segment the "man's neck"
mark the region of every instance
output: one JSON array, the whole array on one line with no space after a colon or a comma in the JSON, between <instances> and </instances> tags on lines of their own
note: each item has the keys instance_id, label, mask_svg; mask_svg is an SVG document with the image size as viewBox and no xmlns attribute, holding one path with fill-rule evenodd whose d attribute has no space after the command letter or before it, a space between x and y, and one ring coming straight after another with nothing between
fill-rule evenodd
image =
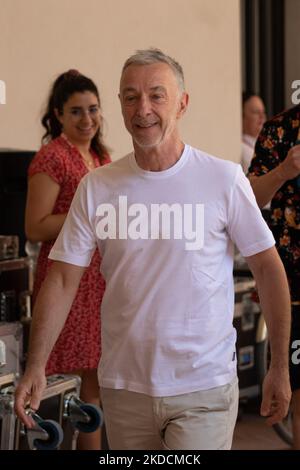
<instances>
[{"instance_id":1,"label":"man's neck","mask_svg":"<svg viewBox=\"0 0 300 470\"><path fill-rule=\"evenodd\" d=\"M179 138L178 141L173 142L169 145L163 144L153 147L149 148L141 148L135 142L134 145L135 155L136 161L139 167L144 170L156 172L166 170L174 165L180 158L183 152L184 148L184 144Z\"/></svg>"}]
</instances>

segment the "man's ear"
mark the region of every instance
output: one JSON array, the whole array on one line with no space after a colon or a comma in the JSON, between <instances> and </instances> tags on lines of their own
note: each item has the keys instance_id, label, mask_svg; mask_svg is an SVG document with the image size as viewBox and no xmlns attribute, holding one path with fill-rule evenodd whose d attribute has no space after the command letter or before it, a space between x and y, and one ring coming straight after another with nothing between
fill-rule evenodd
<instances>
[{"instance_id":1,"label":"man's ear","mask_svg":"<svg viewBox=\"0 0 300 470\"><path fill-rule=\"evenodd\" d=\"M177 118L179 118L185 113L188 106L189 101L189 97L188 93L184 92L183 92L180 99L180 103L179 110L177 116Z\"/></svg>"}]
</instances>

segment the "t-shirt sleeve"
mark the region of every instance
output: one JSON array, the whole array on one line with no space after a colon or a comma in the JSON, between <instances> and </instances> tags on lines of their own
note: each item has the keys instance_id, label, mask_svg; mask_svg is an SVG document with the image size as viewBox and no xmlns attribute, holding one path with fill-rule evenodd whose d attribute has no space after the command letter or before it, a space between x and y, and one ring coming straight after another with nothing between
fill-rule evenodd
<instances>
[{"instance_id":1,"label":"t-shirt sleeve","mask_svg":"<svg viewBox=\"0 0 300 470\"><path fill-rule=\"evenodd\" d=\"M63 226L49 255L50 259L64 262L84 267L89 266L96 247L96 237L90 219L87 189L84 177L79 184Z\"/></svg>"},{"instance_id":2,"label":"t-shirt sleeve","mask_svg":"<svg viewBox=\"0 0 300 470\"><path fill-rule=\"evenodd\" d=\"M254 155L248 170L248 175L257 176L261 176L267 173L273 169L278 165L278 156L276 152L276 148L278 139L276 134L274 134L274 131L270 125L266 124L263 128L256 142L254 151Z\"/></svg>"},{"instance_id":3,"label":"t-shirt sleeve","mask_svg":"<svg viewBox=\"0 0 300 470\"><path fill-rule=\"evenodd\" d=\"M238 164L235 180L231 190L228 213L228 222L227 229L230 237L244 257L251 256L274 246L275 242L273 235L262 216L258 206L248 178L244 175L241 166Z\"/></svg>"},{"instance_id":4,"label":"t-shirt sleeve","mask_svg":"<svg viewBox=\"0 0 300 470\"><path fill-rule=\"evenodd\" d=\"M50 149L45 146L36 154L29 167L28 174L29 178L36 174L41 173L45 173L58 184L62 185L64 181L66 172L64 159L62 153L58 149L52 148Z\"/></svg>"}]
</instances>

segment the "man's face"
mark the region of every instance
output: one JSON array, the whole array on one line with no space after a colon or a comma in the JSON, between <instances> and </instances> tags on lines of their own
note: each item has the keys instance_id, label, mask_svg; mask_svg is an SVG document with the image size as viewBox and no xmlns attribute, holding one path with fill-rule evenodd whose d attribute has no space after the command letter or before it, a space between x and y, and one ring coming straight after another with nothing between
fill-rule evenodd
<instances>
[{"instance_id":1,"label":"man's face","mask_svg":"<svg viewBox=\"0 0 300 470\"><path fill-rule=\"evenodd\" d=\"M131 135L136 146L146 149L155 148L178 134L177 122L186 109L188 97L186 93L181 92L175 75L173 71L169 65L164 63L155 63L150 65L131 65L126 68L121 78L120 89L120 99L125 125Z\"/></svg>"},{"instance_id":2,"label":"man's face","mask_svg":"<svg viewBox=\"0 0 300 470\"><path fill-rule=\"evenodd\" d=\"M257 138L259 134L266 119L265 107L261 99L257 96L252 96L244 103L243 116L243 133L250 135Z\"/></svg>"}]
</instances>

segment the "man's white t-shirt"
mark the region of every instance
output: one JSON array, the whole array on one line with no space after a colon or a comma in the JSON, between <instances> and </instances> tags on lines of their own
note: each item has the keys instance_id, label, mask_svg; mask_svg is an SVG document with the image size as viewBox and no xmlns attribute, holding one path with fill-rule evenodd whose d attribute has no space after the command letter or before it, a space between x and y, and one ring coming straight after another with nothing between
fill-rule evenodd
<instances>
[{"instance_id":1,"label":"man's white t-shirt","mask_svg":"<svg viewBox=\"0 0 300 470\"><path fill-rule=\"evenodd\" d=\"M101 387L121 388L154 396L170 396L220 386L230 382L236 375L235 341L236 333L232 325L234 305L233 266L233 247L235 243L243 256L250 256L274 246L274 239L262 217L249 183L240 166L232 162L222 160L186 145L181 158L169 169L157 172L144 171L138 166L133 154L95 170L85 177L80 184L62 230L50 254L50 258L81 266L88 266L97 244L102 256L101 271L107 283L101 309L102 329L102 354L98 372Z\"/></svg>"}]
</instances>

